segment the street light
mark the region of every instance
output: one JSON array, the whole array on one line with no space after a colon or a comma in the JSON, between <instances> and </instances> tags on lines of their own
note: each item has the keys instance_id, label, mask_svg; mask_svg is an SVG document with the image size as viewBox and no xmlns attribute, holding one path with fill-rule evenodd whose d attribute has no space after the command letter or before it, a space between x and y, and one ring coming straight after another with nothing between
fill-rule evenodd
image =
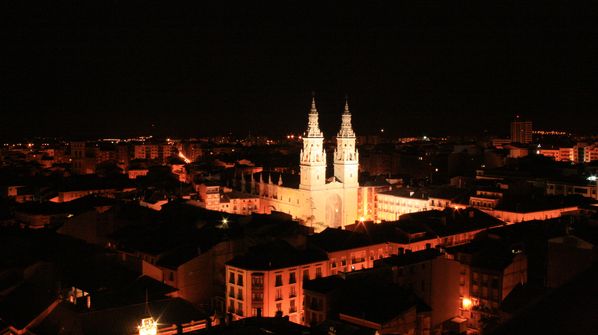
<instances>
[{"instance_id":1,"label":"street light","mask_svg":"<svg viewBox=\"0 0 598 335\"><path fill-rule=\"evenodd\" d=\"M145 318L141 320L141 325L138 326L139 334L140 335L156 335L157 333L157 321L156 321L151 317L147 318Z\"/></svg>"},{"instance_id":2,"label":"street light","mask_svg":"<svg viewBox=\"0 0 598 335\"><path fill-rule=\"evenodd\" d=\"M464 297L462 301L462 305L464 309L470 309L472 307L473 303L471 299L470 298L466 298Z\"/></svg>"},{"instance_id":3,"label":"street light","mask_svg":"<svg viewBox=\"0 0 598 335\"><path fill-rule=\"evenodd\" d=\"M595 182L596 186L596 193L595 198L598 199L598 177L595 175L590 175L590 176L586 178L588 179L586 180Z\"/></svg>"}]
</instances>

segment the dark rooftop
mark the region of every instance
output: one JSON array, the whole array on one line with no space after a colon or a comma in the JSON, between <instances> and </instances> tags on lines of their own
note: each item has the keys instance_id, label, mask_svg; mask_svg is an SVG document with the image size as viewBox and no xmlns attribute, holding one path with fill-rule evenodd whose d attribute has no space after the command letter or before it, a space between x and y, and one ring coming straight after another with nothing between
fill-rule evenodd
<instances>
[{"instance_id":1,"label":"dark rooftop","mask_svg":"<svg viewBox=\"0 0 598 335\"><path fill-rule=\"evenodd\" d=\"M35 202L17 203L15 206L15 211L18 212L30 214L52 215L65 214L79 214L90 210L96 207L111 206L118 202L113 199L90 195L67 202L60 203L50 202Z\"/></svg>"},{"instance_id":2,"label":"dark rooftop","mask_svg":"<svg viewBox=\"0 0 598 335\"><path fill-rule=\"evenodd\" d=\"M336 276L331 276L323 277L312 280L305 281L303 284L303 289L324 294L341 288L341 284L345 281L342 277L334 275Z\"/></svg>"},{"instance_id":3,"label":"dark rooftop","mask_svg":"<svg viewBox=\"0 0 598 335\"><path fill-rule=\"evenodd\" d=\"M441 211L435 210L419 212L402 215L398 221L388 222L377 224L365 222L348 226L347 230L364 234L375 243L393 242L400 243L406 243L423 240L494 227L503 226L503 222L477 209L473 208L459 209L448 208Z\"/></svg>"},{"instance_id":4,"label":"dark rooftop","mask_svg":"<svg viewBox=\"0 0 598 335\"><path fill-rule=\"evenodd\" d=\"M337 228L327 228L323 231L309 237L309 242L319 248L328 252L358 248L364 246L375 244L367 235L359 232Z\"/></svg>"},{"instance_id":5,"label":"dark rooftop","mask_svg":"<svg viewBox=\"0 0 598 335\"><path fill-rule=\"evenodd\" d=\"M58 185L58 190L62 192L85 190L108 189L119 189L135 187L135 183L125 176L117 178L115 177L105 178L94 175L77 175L66 178Z\"/></svg>"},{"instance_id":6,"label":"dark rooftop","mask_svg":"<svg viewBox=\"0 0 598 335\"><path fill-rule=\"evenodd\" d=\"M155 301L150 301L148 304L142 303L90 312L85 312L77 313L73 311L73 306L65 301L39 325L35 329L36 333L41 334L56 334L66 319L72 326L76 326L84 334L135 334L141 319L149 316L146 311L149 309L149 314L158 320L159 324L166 325L185 323L192 321L200 321L206 319L207 315L197 310L191 303L179 298L169 298Z\"/></svg>"},{"instance_id":7,"label":"dark rooftop","mask_svg":"<svg viewBox=\"0 0 598 335\"><path fill-rule=\"evenodd\" d=\"M336 320L332 320L328 319L316 326L311 328L312 332L311 335L330 335L330 330L333 329L335 335L374 335L378 332L374 329L358 326L347 322Z\"/></svg>"},{"instance_id":8,"label":"dark rooftop","mask_svg":"<svg viewBox=\"0 0 598 335\"><path fill-rule=\"evenodd\" d=\"M324 261L328 259L326 254L318 250L308 248L304 250L300 250L293 247L284 241L279 241L253 247L244 255L236 257L226 264L240 268L250 270L266 270L286 268L315 262Z\"/></svg>"},{"instance_id":9,"label":"dark rooftop","mask_svg":"<svg viewBox=\"0 0 598 335\"><path fill-rule=\"evenodd\" d=\"M403 254L399 255L394 255L390 257L375 261L376 266L382 265L393 266L402 266L420 263L426 261L434 259L440 255L440 251L436 249L426 249L421 251L413 252L407 252Z\"/></svg>"},{"instance_id":10,"label":"dark rooftop","mask_svg":"<svg viewBox=\"0 0 598 335\"><path fill-rule=\"evenodd\" d=\"M446 249L448 254L464 254L471 255L471 266L476 268L489 269L501 271L510 264L511 264L515 256L522 251L511 248L511 245L502 241L490 239L476 239L466 244L452 247Z\"/></svg>"},{"instance_id":11,"label":"dark rooftop","mask_svg":"<svg viewBox=\"0 0 598 335\"><path fill-rule=\"evenodd\" d=\"M421 187L413 188L407 187L399 188L385 192L380 193L383 194L418 199L438 198L451 200L455 202L461 202L468 197L469 191L465 189L447 186L441 186L439 187Z\"/></svg>"},{"instance_id":12,"label":"dark rooftop","mask_svg":"<svg viewBox=\"0 0 598 335\"><path fill-rule=\"evenodd\" d=\"M416 308L419 306L429 309L410 291L406 290L395 284L384 282L379 282L373 283L369 281L360 283L359 284L355 281L349 281L351 288L347 287L346 289L350 294L343 295L347 298L341 300L339 312L342 314L348 315L374 322L382 324L388 322L397 317L411 308Z\"/></svg>"},{"instance_id":13,"label":"dark rooftop","mask_svg":"<svg viewBox=\"0 0 598 335\"><path fill-rule=\"evenodd\" d=\"M300 335L310 334L309 328L290 321L284 317L249 317L234 321L228 325L223 325L214 327L208 330L206 329L191 333L193 334L230 335Z\"/></svg>"},{"instance_id":14,"label":"dark rooftop","mask_svg":"<svg viewBox=\"0 0 598 335\"><path fill-rule=\"evenodd\" d=\"M41 313L45 310L58 298L57 294L50 291L30 284L24 283L12 291L6 296L0 298L0 318L7 323L12 325L19 329L23 329L27 325Z\"/></svg>"},{"instance_id":15,"label":"dark rooftop","mask_svg":"<svg viewBox=\"0 0 598 335\"><path fill-rule=\"evenodd\" d=\"M548 210L562 208L566 207L581 206L593 201L580 195L560 196L524 195L526 196L505 196L502 202L497 206L496 210L509 211L523 213Z\"/></svg>"},{"instance_id":16,"label":"dark rooftop","mask_svg":"<svg viewBox=\"0 0 598 335\"><path fill-rule=\"evenodd\" d=\"M598 266L594 266L564 286L545 296L532 306L523 310L511 320L500 326L492 333L498 335L507 334L511 335L528 334L595 334L598 330L598 292Z\"/></svg>"}]
</instances>

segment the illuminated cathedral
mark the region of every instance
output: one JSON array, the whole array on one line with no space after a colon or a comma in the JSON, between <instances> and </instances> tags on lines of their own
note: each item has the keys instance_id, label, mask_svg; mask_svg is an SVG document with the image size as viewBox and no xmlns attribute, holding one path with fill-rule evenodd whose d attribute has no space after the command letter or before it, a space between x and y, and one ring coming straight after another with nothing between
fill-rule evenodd
<instances>
[{"instance_id":1,"label":"illuminated cathedral","mask_svg":"<svg viewBox=\"0 0 598 335\"><path fill-rule=\"evenodd\" d=\"M358 167L359 155L356 145L356 137L352 127L348 102L345 103L339 132L336 137L337 142L334 152L334 177L326 178L327 161L323 134L319 127L319 117L314 97L312 98L311 107L308 117L308 127L302 139L303 147L300 153L300 179L298 184L285 184L282 175L269 174L266 181L261 173L256 177L251 178L251 188L253 193L259 195L262 212L280 211L291 215L319 232L327 227L343 227L348 224L352 224L357 220L358 194L359 187L358 178Z\"/></svg>"}]
</instances>

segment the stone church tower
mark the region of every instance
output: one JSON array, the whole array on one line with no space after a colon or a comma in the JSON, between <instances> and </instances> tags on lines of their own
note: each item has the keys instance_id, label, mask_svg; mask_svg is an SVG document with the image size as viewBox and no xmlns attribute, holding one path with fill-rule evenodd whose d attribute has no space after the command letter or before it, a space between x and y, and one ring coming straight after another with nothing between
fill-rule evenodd
<instances>
[{"instance_id":1,"label":"stone church tower","mask_svg":"<svg viewBox=\"0 0 598 335\"><path fill-rule=\"evenodd\" d=\"M357 217L358 191L359 187L358 178L358 168L359 154L356 145L356 137L352 128L351 115L349 109L348 101L346 100L343 114L342 115L341 127L336 138L337 144L334 154L334 176L342 185L342 198L345 205L343 209L343 226L354 223Z\"/></svg>"},{"instance_id":2,"label":"stone church tower","mask_svg":"<svg viewBox=\"0 0 598 335\"><path fill-rule=\"evenodd\" d=\"M312 97L311 107L308 118L308 127L305 135L303 138L303 148L300 154L300 182L299 189L312 190L321 189L325 186L326 180L326 153L323 144L323 134L319 128L319 124L318 119L319 117L315 102L315 97Z\"/></svg>"},{"instance_id":3,"label":"stone church tower","mask_svg":"<svg viewBox=\"0 0 598 335\"><path fill-rule=\"evenodd\" d=\"M358 151L356 148L356 137L351 125L351 115L349 110L348 101L346 101L342 117L341 128L336 137L337 145L334 155L334 176L346 187L358 187Z\"/></svg>"},{"instance_id":4,"label":"stone church tower","mask_svg":"<svg viewBox=\"0 0 598 335\"><path fill-rule=\"evenodd\" d=\"M272 180L272 173L268 174L267 184L260 173L259 180L254 188L260 196L261 210L266 213L277 211L289 214L319 232L329 227L336 228L352 224L357 220L359 183L358 182L358 152L356 146L356 137L351 125L351 115L347 101L342 116L341 128L336 137L337 145L334 154L334 178L326 178L327 159L324 144L324 136L319 127L318 112L316 107L315 98L312 98L310 110L308 116L308 126L303 138L303 147L299 156L300 172L299 185L295 184L286 185L281 175L275 175L276 180Z\"/></svg>"}]
</instances>

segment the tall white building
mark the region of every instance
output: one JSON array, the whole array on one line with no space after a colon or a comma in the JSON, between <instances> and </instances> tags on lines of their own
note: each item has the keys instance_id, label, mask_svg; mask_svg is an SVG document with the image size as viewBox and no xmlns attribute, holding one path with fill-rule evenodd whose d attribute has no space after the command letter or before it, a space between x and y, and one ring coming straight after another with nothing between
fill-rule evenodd
<instances>
[{"instance_id":1,"label":"tall white building","mask_svg":"<svg viewBox=\"0 0 598 335\"><path fill-rule=\"evenodd\" d=\"M314 227L317 232L329 227L343 227L349 224L353 224L358 218L357 210L359 185L358 180L358 167L359 155L356 146L356 137L351 125L351 115L347 101L343 112L340 130L337 135L337 143L334 153L334 177L326 178L327 161L323 134L319 127L317 106L313 98L308 116L308 127L303 138L303 148L300 154L300 177L299 184L285 183L282 175L269 174L265 176L261 174L250 178L250 191L260 195L261 210L265 212L278 211L290 214L295 218L303 221L305 225Z\"/></svg>"}]
</instances>

